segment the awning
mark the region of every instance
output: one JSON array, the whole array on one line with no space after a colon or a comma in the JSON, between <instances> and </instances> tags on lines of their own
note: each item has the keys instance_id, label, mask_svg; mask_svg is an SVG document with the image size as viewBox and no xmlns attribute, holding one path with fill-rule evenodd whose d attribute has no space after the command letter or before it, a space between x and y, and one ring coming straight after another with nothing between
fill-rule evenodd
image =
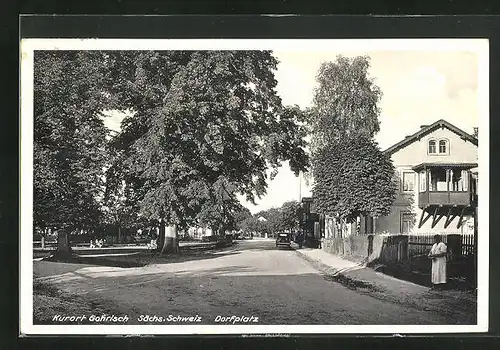
<instances>
[{"instance_id":1,"label":"awning","mask_svg":"<svg viewBox=\"0 0 500 350\"><path fill-rule=\"evenodd\" d=\"M415 171L418 172L426 168L457 168L465 170L469 170L470 169L475 168L479 165L476 163L422 163L411 168Z\"/></svg>"}]
</instances>

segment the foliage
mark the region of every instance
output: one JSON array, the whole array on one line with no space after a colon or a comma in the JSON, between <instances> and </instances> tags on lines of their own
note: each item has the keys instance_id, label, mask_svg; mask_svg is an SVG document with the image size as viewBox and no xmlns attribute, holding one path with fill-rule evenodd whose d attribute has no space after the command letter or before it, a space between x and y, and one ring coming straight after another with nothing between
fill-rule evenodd
<instances>
[{"instance_id":1,"label":"foliage","mask_svg":"<svg viewBox=\"0 0 500 350\"><path fill-rule=\"evenodd\" d=\"M101 92L106 83L106 72L102 53L96 52L36 51L34 62L34 222L35 226L70 229L95 227L101 215L101 202L103 194L104 178L103 169L106 163L107 155L105 144L107 131L101 119L101 111L109 105L109 98Z\"/></svg>"},{"instance_id":2,"label":"foliage","mask_svg":"<svg viewBox=\"0 0 500 350\"><path fill-rule=\"evenodd\" d=\"M310 111L310 120L312 131L312 142L313 152L332 142L341 141L345 136L362 135L372 138L379 130L379 123L378 118L380 111L377 105L382 95L381 91L374 83L373 79L369 77L368 70L370 66L369 57L365 56L359 56L352 59L339 55L335 62L322 62L316 77L318 86L315 90L314 95L313 106Z\"/></svg>"},{"instance_id":3,"label":"foliage","mask_svg":"<svg viewBox=\"0 0 500 350\"><path fill-rule=\"evenodd\" d=\"M250 217L246 217L242 222L241 229L246 232L255 232L263 234L267 233L269 234L273 234L280 231L293 230L297 229L299 224L299 216L300 204L296 201L289 201L284 203L281 207L275 208L271 208L267 210L263 210ZM264 222L258 219L262 217L266 219Z\"/></svg>"},{"instance_id":4,"label":"foliage","mask_svg":"<svg viewBox=\"0 0 500 350\"><path fill-rule=\"evenodd\" d=\"M396 185L394 181L394 168L390 158L381 152L373 137L379 130L378 118L380 111L377 105L381 97L381 92L368 75L369 57L348 58L338 55L336 62L327 62L322 64L317 75L318 86L315 92L313 106L308 113L312 134L312 175L314 179L313 192L315 211L332 215L338 215L349 222L361 215L371 215L378 216L388 214L396 196Z\"/></svg>"},{"instance_id":5,"label":"foliage","mask_svg":"<svg viewBox=\"0 0 500 350\"><path fill-rule=\"evenodd\" d=\"M242 206L239 210L234 213L234 217L235 225L234 229L237 230L245 230L245 221L253 218L251 213L249 209L245 207Z\"/></svg>"},{"instance_id":6,"label":"foliage","mask_svg":"<svg viewBox=\"0 0 500 350\"><path fill-rule=\"evenodd\" d=\"M252 216L252 217L245 218L241 223L240 226L242 231L247 233L256 232L263 233L266 231L264 225L260 225L262 224L257 220L257 218Z\"/></svg>"},{"instance_id":7,"label":"foliage","mask_svg":"<svg viewBox=\"0 0 500 350\"><path fill-rule=\"evenodd\" d=\"M281 208L282 214L282 228L284 229L293 231L298 229L299 225L299 215L301 208L301 204L297 201L288 201L283 204Z\"/></svg>"},{"instance_id":8,"label":"foliage","mask_svg":"<svg viewBox=\"0 0 500 350\"><path fill-rule=\"evenodd\" d=\"M313 195L315 199L315 207L318 212L331 215L338 215L350 222L360 215L366 215L379 216L388 215L396 196L397 183L394 179L395 170L390 157L382 152L374 141L363 137L347 138L345 142L332 144L322 150L317 156L314 168L315 180L313 187Z\"/></svg>"},{"instance_id":9,"label":"foliage","mask_svg":"<svg viewBox=\"0 0 500 350\"><path fill-rule=\"evenodd\" d=\"M297 173L308 166L308 158L304 149L305 117L298 107L283 107L275 91L276 82L273 76L278 62L268 51L171 51L167 52L134 52L109 54L118 83L114 85L114 94L124 109L130 109L133 113L122 122L123 132L116 141L116 147L124 152L122 178L127 186L135 189L140 214L149 219L159 220L163 218L182 227L195 223L208 225L221 232L234 225L234 214L241 209L236 194L243 194L250 202L266 193L267 167L277 169L283 161L288 160L292 170Z\"/></svg>"},{"instance_id":10,"label":"foliage","mask_svg":"<svg viewBox=\"0 0 500 350\"><path fill-rule=\"evenodd\" d=\"M103 224L132 226L141 221L148 223L165 220L182 228L195 224L208 226L219 233L247 225L251 218L238 201L237 194L243 195L252 202L266 193L269 167L273 177L283 162L287 160L294 174L306 170L310 162L305 150L306 116L297 106L285 107L277 95L274 74L278 62L269 51L73 51L36 52L35 65L34 219L37 226L87 228ZM122 121L122 131L111 139L103 123L104 111L111 110L127 111L129 115Z\"/></svg>"},{"instance_id":11,"label":"foliage","mask_svg":"<svg viewBox=\"0 0 500 350\"><path fill-rule=\"evenodd\" d=\"M267 219L267 222L266 222L268 230L269 233L273 234L279 231L283 230L283 218L281 208L271 208L267 210L263 216Z\"/></svg>"}]
</instances>

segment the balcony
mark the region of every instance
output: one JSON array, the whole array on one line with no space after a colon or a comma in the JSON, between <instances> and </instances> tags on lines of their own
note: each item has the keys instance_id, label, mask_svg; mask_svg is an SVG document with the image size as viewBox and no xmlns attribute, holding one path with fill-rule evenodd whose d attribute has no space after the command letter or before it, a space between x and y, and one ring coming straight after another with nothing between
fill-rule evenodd
<instances>
[{"instance_id":1,"label":"balcony","mask_svg":"<svg viewBox=\"0 0 500 350\"><path fill-rule=\"evenodd\" d=\"M470 207L476 204L476 179L472 177L471 169L478 166L477 164L465 163L451 164L425 163L412 168L419 174L419 183L418 204L419 208L423 209L431 207Z\"/></svg>"}]
</instances>

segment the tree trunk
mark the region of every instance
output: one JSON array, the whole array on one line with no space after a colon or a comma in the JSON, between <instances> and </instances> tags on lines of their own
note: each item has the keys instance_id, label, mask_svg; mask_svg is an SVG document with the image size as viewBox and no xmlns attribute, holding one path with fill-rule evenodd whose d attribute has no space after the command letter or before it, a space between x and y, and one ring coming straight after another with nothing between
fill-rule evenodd
<instances>
[{"instance_id":1,"label":"tree trunk","mask_svg":"<svg viewBox=\"0 0 500 350\"><path fill-rule=\"evenodd\" d=\"M118 224L118 243L122 243L121 240L121 226L122 225Z\"/></svg>"},{"instance_id":2,"label":"tree trunk","mask_svg":"<svg viewBox=\"0 0 500 350\"><path fill-rule=\"evenodd\" d=\"M67 229L63 229L58 231L57 247L57 251L64 252L70 252L71 250L69 233Z\"/></svg>"},{"instance_id":3,"label":"tree trunk","mask_svg":"<svg viewBox=\"0 0 500 350\"><path fill-rule=\"evenodd\" d=\"M222 224L220 227L219 225L218 234L218 240L220 239L224 239L225 237L225 228Z\"/></svg>"},{"instance_id":4,"label":"tree trunk","mask_svg":"<svg viewBox=\"0 0 500 350\"><path fill-rule=\"evenodd\" d=\"M57 248L54 254L55 255L61 258L66 258L72 255L72 251L70 243L70 235L71 231L69 228L66 228L58 230L57 247Z\"/></svg>"},{"instance_id":5,"label":"tree trunk","mask_svg":"<svg viewBox=\"0 0 500 350\"><path fill-rule=\"evenodd\" d=\"M41 248L44 249L45 247L45 239L47 234L48 228L44 228L41 236Z\"/></svg>"},{"instance_id":6,"label":"tree trunk","mask_svg":"<svg viewBox=\"0 0 500 350\"><path fill-rule=\"evenodd\" d=\"M158 252L162 252L165 244L165 228L164 221L162 220L159 221L158 233L157 244L157 248Z\"/></svg>"},{"instance_id":7,"label":"tree trunk","mask_svg":"<svg viewBox=\"0 0 500 350\"><path fill-rule=\"evenodd\" d=\"M178 241L177 236L177 229L175 225L169 226L165 226L165 225L164 221L162 224L164 235L164 241L161 250L160 254L169 253L178 253L179 251Z\"/></svg>"}]
</instances>

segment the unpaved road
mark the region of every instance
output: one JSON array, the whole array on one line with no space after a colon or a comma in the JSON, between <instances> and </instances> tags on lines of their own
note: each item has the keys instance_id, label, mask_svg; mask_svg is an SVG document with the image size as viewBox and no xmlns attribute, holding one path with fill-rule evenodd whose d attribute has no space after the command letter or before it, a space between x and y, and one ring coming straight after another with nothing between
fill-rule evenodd
<instances>
[{"instance_id":1,"label":"unpaved road","mask_svg":"<svg viewBox=\"0 0 500 350\"><path fill-rule=\"evenodd\" d=\"M34 281L51 285L64 292L77 295L117 314L126 314L129 318L128 324L159 324L156 322L138 322L146 316L167 319L171 316L200 316L202 324L214 324L216 316L258 316L258 324L337 324L341 325L398 324L454 324L467 323L467 319L455 317L435 311L427 311L395 302L383 300L349 288L328 278L292 250L277 250L271 240L240 241L236 246L214 252L197 259L129 268L34 261ZM72 315L69 309L60 315ZM49 319L54 315L45 315ZM161 324L169 324L165 320Z\"/></svg>"}]
</instances>

